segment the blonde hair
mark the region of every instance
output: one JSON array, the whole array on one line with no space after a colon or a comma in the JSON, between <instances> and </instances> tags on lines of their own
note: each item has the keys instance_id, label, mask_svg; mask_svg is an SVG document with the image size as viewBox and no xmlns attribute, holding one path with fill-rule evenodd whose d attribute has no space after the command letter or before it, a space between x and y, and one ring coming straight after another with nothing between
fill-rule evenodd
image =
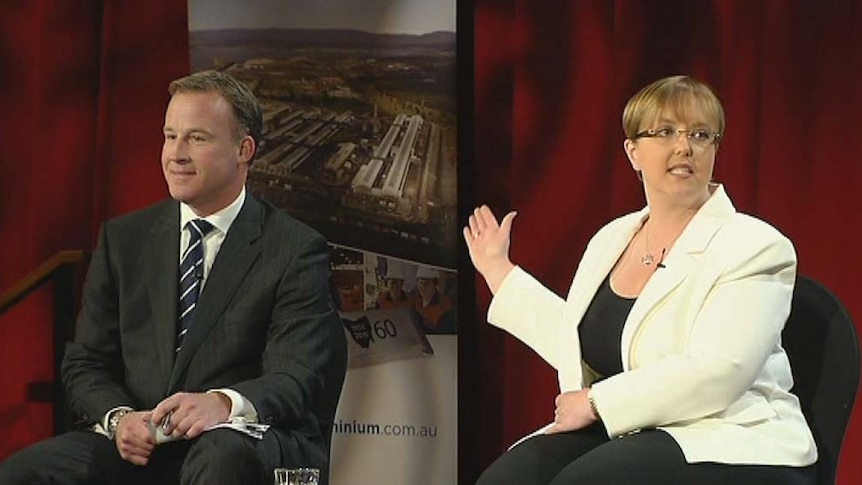
<instances>
[{"instance_id":1,"label":"blonde hair","mask_svg":"<svg viewBox=\"0 0 862 485\"><path fill-rule=\"evenodd\" d=\"M170 83L168 90L171 95L188 92L216 92L230 104L237 126L237 139L247 135L251 136L255 143L255 147L259 147L262 139L263 125L262 109L256 97L246 85L226 73L210 70L195 73L175 80Z\"/></svg>"},{"instance_id":2,"label":"blonde hair","mask_svg":"<svg viewBox=\"0 0 862 485\"><path fill-rule=\"evenodd\" d=\"M629 139L634 139L637 133L648 128L657 121L664 111L669 109L681 119L690 119L704 117L708 123L716 123L710 128L717 129L718 133L723 134L725 129L725 116L723 108L719 100L709 86L687 76L680 75L668 77L655 81L642 89L629 99L623 112L622 123L625 135Z\"/></svg>"}]
</instances>

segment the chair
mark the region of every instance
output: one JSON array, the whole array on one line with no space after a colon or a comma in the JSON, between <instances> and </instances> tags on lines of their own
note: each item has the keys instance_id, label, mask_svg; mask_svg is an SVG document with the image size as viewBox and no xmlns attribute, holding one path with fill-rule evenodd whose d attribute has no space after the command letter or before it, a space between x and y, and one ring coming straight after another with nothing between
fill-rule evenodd
<instances>
[{"instance_id":1,"label":"chair","mask_svg":"<svg viewBox=\"0 0 862 485\"><path fill-rule=\"evenodd\" d=\"M789 357L794 377L793 393L799 398L803 411L816 440L819 456L816 466L819 484L834 484L837 466L843 440L859 383L860 373L860 350L856 331L851 318L843 305L832 292L817 282L805 276L798 275L792 301L792 307L782 335L783 345Z\"/></svg>"}]
</instances>

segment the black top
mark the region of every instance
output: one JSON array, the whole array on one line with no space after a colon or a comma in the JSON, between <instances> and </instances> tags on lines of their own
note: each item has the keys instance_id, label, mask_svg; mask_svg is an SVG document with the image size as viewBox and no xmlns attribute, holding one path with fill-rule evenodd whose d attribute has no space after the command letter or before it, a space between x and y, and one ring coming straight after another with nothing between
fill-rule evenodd
<instances>
[{"instance_id":1,"label":"black top","mask_svg":"<svg viewBox=\"0 0 862 485\"><path fill-rule=\"evenodd\" d=\"M613 292L610 286L610 276L607 276L601 284L587 310L579 327L579 334L583 359L589 367L603 377L607 377L622 372L622 362L620 348L622 331L627 317L636 299L622 297Z\"/></svg>"}]
</instances>

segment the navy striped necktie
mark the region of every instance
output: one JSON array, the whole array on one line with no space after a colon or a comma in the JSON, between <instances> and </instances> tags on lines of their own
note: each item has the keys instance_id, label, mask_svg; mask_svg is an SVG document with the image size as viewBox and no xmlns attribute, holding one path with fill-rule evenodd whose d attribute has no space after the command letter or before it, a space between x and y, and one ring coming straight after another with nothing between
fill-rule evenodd
<instances>
[{"instance_id":1,"label":"navy striped necktie","mask_svg":"<svg viewBox=\"0 0 862 485\"><path fill-rule=\"evenodd\" d=\"M189 245L181 259L179 277L179 314L176 344L176 352L180 350L184 338L192 323L198 298L203 280L204 266L204 261L203 239L213 228L212 224L202 219L197 219L187 222L186 227L190 233Z\"/></svg>"}]
</instances>

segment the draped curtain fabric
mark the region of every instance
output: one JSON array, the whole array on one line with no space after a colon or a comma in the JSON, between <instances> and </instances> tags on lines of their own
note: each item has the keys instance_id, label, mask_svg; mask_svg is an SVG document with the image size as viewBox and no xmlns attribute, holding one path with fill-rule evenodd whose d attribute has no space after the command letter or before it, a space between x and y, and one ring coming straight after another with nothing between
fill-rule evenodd
<instances>
[{"instance_id":1,"label":"draped curtain fabric","mask_svg":"<svg viewBox=\"0 0 862 485\"><path fill-rule=\"evenodd\" d=\"M185 0L146 2L79 0L15 0L4 4L0 22L0 158L0 291L6 290L60 249L92 249L100 223L109 217L140 207L167 195L159 166L164 111L168 98L167 85L170 80L188 73L188 40ZM27 383L50 380L53 370L51 291L49 284L0 318L0 459L23 446L51 435L52 417L49 405L27 402L25 392Z\"/></svg>"},{"instance_id":2,"label":"draped curtain fabric","mask_svg":"<svg viewBox=\"0 0 862 485\"><path fill-rule=\"evenodd\" d=\"M626 99L655 78L686 73L713 85L727 111L727 129L716 158L715 179L724 183L739 210L757 215L775 225L796 244L800 271L824 283L844 301L859 326L862 318L859 210L862 166L858 159L859 115L862 111L862 5L850 1L732 0L582 0L576 1L476 0L474 61L475 149L473 190L463 205L488 203L498 216L517 209L511 251L513 259L559 294L564 296L589 237L608 220L644 205L643 191L624 155L621 115ZM464 475L470 480L517 438L551 420L557 387L555 373L523 344L484 323L490 296L482 280L477 278L474 341L465 343L460 377L476 384L462 398L476 401L458 420L470 429L476 449L462 450L473 458ZM847 483L862 470L858 461L848 460L862 449L862 423L858 405L846 439L839 474Z\"/></svg>"}]
</instances>

